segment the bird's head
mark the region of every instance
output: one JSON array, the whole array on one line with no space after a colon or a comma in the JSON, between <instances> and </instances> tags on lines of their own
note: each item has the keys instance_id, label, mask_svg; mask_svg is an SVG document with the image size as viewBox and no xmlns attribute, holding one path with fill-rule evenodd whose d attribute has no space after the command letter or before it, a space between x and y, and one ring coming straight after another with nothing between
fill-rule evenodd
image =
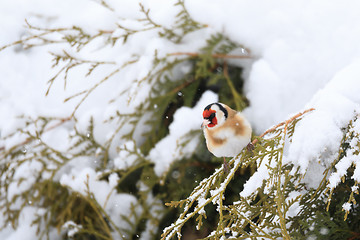
<instances>
[{"instance_id":1,"label":"bird's head","mask_svg":"<svg viewBox=\"0 0 360 240\"><path fill-rule=\"evenodd\" d=\"M211 128L219 126L221 126L225 121L228 116L228 112L224 104L220 103L213 103L211 104L210 104L206 107L205 108L203 112L203 122L201 126L202 128L205 127Z\"/></svg>"}]
</instances>

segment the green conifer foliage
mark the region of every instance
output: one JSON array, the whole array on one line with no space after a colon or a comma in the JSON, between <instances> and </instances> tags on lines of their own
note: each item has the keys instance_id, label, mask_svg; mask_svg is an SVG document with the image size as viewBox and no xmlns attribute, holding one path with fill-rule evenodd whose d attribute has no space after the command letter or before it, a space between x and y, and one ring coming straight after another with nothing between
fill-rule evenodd
<instances>
[{"instance_id":1,"label":"green conifer foliage","mask_svg":"<svg viewBox=\"0 0 360 240\"><path fill-rule=\"evenodd\" d=\"M339 153L338 159L325 171L323 180L317 189L309 189L300 181L306 176L290 163L283 163L283 157L285 144L291 144L291 139L297 122L301 120L304 113L315 110L310 109L278 125L263 134L264 139L257 138L252 142L257 144L252 151L245 149L229 163L233 166L226 177L222 168L216 170L212 175L201 182L186 199L179 201L172 201L166 205L184 209L178 219L164 230L162 239L171 239L175 237L182 240L182 227L192 218L196 219L197 229L201 229L208 216L206 209L209 205L215 205L217 212L218 225L205 239L287 239L305 239L309 237L339 239L346 237L350 239L355 239L359 237L358 209L354 206L344 214L344 204L355 204L359 199L356 184L349 176L355 169L349 168L348 173L344 176L342 184L332 189L328 187L328 178L332 169L338 161L350 154L359 154L356 149L350 147L348 143L353 139L352 144L358 144L358 134L354 132L351 121L348 128L344 133L344 138ZM258 169L266 168L267 175L263 177L263 181L256 190L246 196L242 196L230 204L224 204L225 200L224 194L230 182L234 180L236 171L240 168L255 164ZM295 215L293 211L298 207L302 208ZM328 209L325 208L328 201Z\"/></svg>"},{"instance_id":2,"label":"green conifer foliage","mask_svg":"<svg viewBox=\"0 0 360 240\"><path fill-rule=\"evenodd\" d=\"M221 33L214 33L204 38L204 45L195 52L173 52L161 57L155 50L151 70L142 79L135 79L130 87L119 93L119 97L128 96L128 102L137 99L139 91L145 86L149 86L145 99L131 113L118 111L105 121L116 126L111 136L103 143L97 140L94 133L95 122L91 118L86 133L78 129L76 114L79 108L96 89L128 67L139 64L140 56L132 55L122 66L113 61L86 59L79 58L75 53L79 53L91 42L101 39L107 47L129 43L133 36L142 32L153 31L173 44L181 44L184 38L190 34L204 30L207 26L193 20L187 11L183 1L179 0L174 6L178 11L172 28L163 26L151 18L151 10L139 4L139 10L143 17L136 20L143 25L141 29L132 29L117 23L117 29L122 29L122 34L114 37L113 31L100 30L96 33L88 33L79 26L59 28L42 28L26 23L30 34L21 40L0 48L0 50L16 45L21 45L25 48L47 45L65 45L63 52L52 53L53 66L59 70L48 82L47 95L53 89L55 81L63 81L65 89L71 73L80 67L87 67L85 78L92 77L97 69L106 66L107 74L96 79L92 86L69 97L65 101L78 101L70 116L62 118L45 116L34 119L28 116L19 117L24 121L23 127L6 136L2 136L2 140L9 141L14 138L24 140L8 148L0 148L0 211L4 220L4 227L11 224L14 228L18 227L20 213L29 206L38 209L33 225L37 226L39 239L50 239L51 232L56 229L63 239L136 239L145 235L152 239L189 239L194 238L217 239L301 239L309 237L340 239L345 236L349 239L355 239L360 236L358 183L351 178L354 171L353 164L341 178L343 182L331 185L330 175L336 171L336 164L347 157L359 155L359 134L353 126L354 118L344 133L338 157L324 173L324 178L317 189L309 189L302 181L304 174L290 162L283 160L285 146L290 144L298 122L315 110L311 109L275 126L253 141L254 149L245 149L230 161L231 168L229 173L224 173L221 162L210 154L205 147L200 129L189 132L178 143L180 149L184 149L192 138L201 138L202 142L191 156L180 156L161 177L154 172L154 162L149 160L148 154L156 144L169 134L169 127L173 120L174 113L183 106L194 107L205 91L211 90L217 93L220 101L237 110L242 110L249 104L242 92L243 84L242 69L228 59L252 58L248 55L232 55L235 50L247 50ZM108 182L113 175L119 177L111 192L129 195L135 199L130 208L130 214L117 217L123 221L122 226L96 199L87 178L85 193L80 193L71 187L60 183L59 179L70 163L79 159L93 161L98 180ZM65 124L70 133L71 146L64 151L56 150L42 141L43 136ZM116 147L118 152L125 152L128 159L133 159L132 164L122 169L114 168L114 161L109 152L119 141L126 144ZM250 175L259 173L264 174L263 180L253 191L239 195ZM16 174L18 169L30 167L38 169L27 179ZM189 72L178 74L184 66L189 67ZM136 132L141 129L141 141L136 140ZM50 37L55 33L62 37L55 41ZM105 1L101 1L102 5L114 12ZM22 190L8 194L15 186Z\"/></svg>"}]
</instances>

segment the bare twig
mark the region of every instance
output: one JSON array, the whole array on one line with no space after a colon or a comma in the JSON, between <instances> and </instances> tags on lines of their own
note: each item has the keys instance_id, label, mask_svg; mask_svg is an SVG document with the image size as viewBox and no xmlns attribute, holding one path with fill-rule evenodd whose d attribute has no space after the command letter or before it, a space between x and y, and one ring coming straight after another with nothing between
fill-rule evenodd
<instances>
[{"instance_id":1,"label":"bare twig","mask_svg":"<svg viewBox=\"0 0 360 240\"><path fill-rule=\"evenodd\" d=\"M288 124L293 121L297 118L305 114L314 110L316 109L312 108L309 108L311 109L308 109L295 115L289 119L278 124L271 128L267 130L262 134L258 137L260 138L264 137L267 134L274 131L275 130L279 127L285 124L286 129L288 125ZM252 142L253 146L254 145L258 142L258 139L254 139Z\"/></svg>"},{"instance_id":2,"label":"bare twig","mask_svg":"<svg viewBox=\"0 0 360 240\"><path fill-rule=\"evenodd\" d=\"M172 93L176 93L180 91L185 88L197 80L195 78L191 78L190 80L185 82L171 90L170 92Z\"/></svg>"},{"instance_id":3,"label":"bare twig","mask_svg":"<svg viewBox=\"0 0 360 240\"><path fill-rule=\"evenodd\" d=\"M54 125L49 127L44 130L44 132L47 132L52 130L58 127L66 122L70 121L72 119L71 115L70 117L67 117L59 119L59 122L55 124Z\"/></svg>"}]
</instances>

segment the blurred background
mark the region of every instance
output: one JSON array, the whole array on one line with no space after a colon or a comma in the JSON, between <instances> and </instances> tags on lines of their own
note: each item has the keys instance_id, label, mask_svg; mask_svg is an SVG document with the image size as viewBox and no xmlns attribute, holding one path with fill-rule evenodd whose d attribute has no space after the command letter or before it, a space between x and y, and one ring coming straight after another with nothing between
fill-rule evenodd
<instances>
[{"instance_id":1,"label":"blurred background","mask_svg":"<svg viewBox=\"0 0 360 240\"><path fill-rule=\"evenodd\" d=\"M0 77L0 148L1 192L0 239L159 239L163 229L178 219L181 209L166 207L165 203L187 198L197 185L221 166L222 161L208 152L200 127L204 107L213 102L222 102L245 114L253 126L254 135L259 135L270 127L307 108L317 105L334 114L327 115L339 129L352 117L335 120L336 111L350 117L360 100L355 96L359 89L356 68L360 54L359 2L355 1L340 3L333 1L256 1L189 1L61 0L17 0L0 2ZM197 232L194 219L183 228L182 239L196 239L208 236L217 226L216 206L208 206L206 224ZM257 168L249 167L238 171L225 193L225 205L237 201L244 184ZM332 84L332 96L321 98L322 91ZM323 146L309 150L308 159L322 151ZM329 134L327 139L341 139L342 135ZM347 88L341 89L339 74ZM337 150L339 146L335 144L326 147ZM323 131L333 132L331 127Z\"/></svg>"}]
</instances>

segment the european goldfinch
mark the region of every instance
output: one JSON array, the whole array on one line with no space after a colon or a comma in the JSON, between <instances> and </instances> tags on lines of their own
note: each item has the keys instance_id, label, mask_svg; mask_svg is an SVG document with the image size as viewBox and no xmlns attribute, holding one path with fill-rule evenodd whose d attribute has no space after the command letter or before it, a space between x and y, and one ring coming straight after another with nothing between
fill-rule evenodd
<instances>
[{"instance_id":1,"label":"european goldfinch","mask_svg":"<svg viewBox=\"0 0 360 240\"><path fill-rule=\"evenodd\" d=\"M209 151L217 157L224 157L224 168L227 170L227 164L225 160L225 157L233 157L239 154L245 146L249 144L251 139L252 129L250 124L242 114L221 103L213 103L204 108L203 115L203 120L202 127L206 141L206 144Z\"/></svg>"}]
</instances>

